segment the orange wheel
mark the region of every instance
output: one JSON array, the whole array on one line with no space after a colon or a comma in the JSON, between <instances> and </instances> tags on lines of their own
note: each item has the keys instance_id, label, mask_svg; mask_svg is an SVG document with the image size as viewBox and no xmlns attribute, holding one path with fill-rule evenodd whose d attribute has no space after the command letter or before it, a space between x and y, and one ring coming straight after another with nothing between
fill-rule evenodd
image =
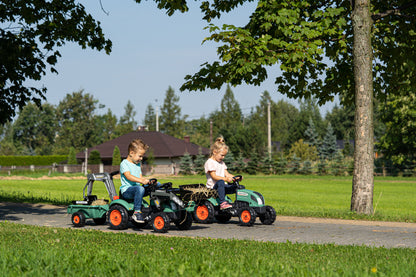
<instances>
[{"instance_id":1,"label":"orange wheel","mask_svg":"<svg viewBox=\"0 0 416 277\"><path fill-rule=\"evenodd\" d=\"M239 210L239 220L241 225L246 226L251 226L255 223L256 217L256 213L254 209L250 207L246 207Z\"/></svg>"},{"instance_id":2,"label":"orange wheel","mask_svg":"<svg viewBox=\"0 0 416 277\"><path fill-rule=\"evenodd\" d=\"M129 216L129 215L125 207L119 204L115 204L111 206L107 214L108 216L108 222L110 226L111 229L120 230L122 230L128 228Z\"/></svg>"},{"instance_id":3,"label":"orange wheel","mask_svg":"<svg viewBox=\"0 0 416 277\"><path fill-rule=\"evenodd\" d=\"M165 233L168 231L170 223L170 219L168 215L166 213L162 212L161 212L154 215L153 214L152 221L152 226L154 231L158 233Z\"/></svg>"},{"instance_id":4,"label":"orange wheel","mask_svg":"<svg viewBox=\"0 0 416 277\"><path fill-rule=\"evenodd\" d=\"M163 229L165 225L165 221L164 220L161 216L157 216L154 221L154 225L156 229L161 230Z\"/></svg>"},{"instance_id":5,"label":"orange wheel","mask_svg":"<svg viewBox=\"0 0 416 277\"><path fill-rule=\"evenodd\" d=\"M205 224L210 223L214 220L214 216L215 212L213 204L209 201L205 201L205 202L200 204L194 209L193 214L193 218L196 222Z\"/></svg>"},{"instance_id":6,"label":"orange wheel","mask_svg":"<svg viewBox=\"0 0 416 277\"><path fill-rule=\"evenodd\" d=\"M85 224L86 219L85 215L82 211L78 211L73 214L71 219L74 226L77 227L83 227Z\"/></svg>"},{"instance_id":7,"label":"orange wheel","mask_svg":"<svg viewBox=\"0 0 416 277\"><path fill-rule=\"evenodd\" d=\"M122 216L120 211L118 210L113 210L112 212L111 210L110 217L110 222L115 226L119 226L121 224L122 220Z\"/></svg>"},{"instance_id":8,"label":"orange wheel","mask_svg":"<svg viewBox=\"0 0 416 277\"><path fill-rule=\"evenodd\" d=\"M209 215L209 212L207 206L203 205L199 206L198 206L196 210L196 214L198 218L199 219L203 221L207 219Z\"/></svg>"},{"instance_id":9,"label":"orange wheel","mask_svg":"<svg viewBox=\"0 0 416 277\"><path fill-rule=\"evenodd\" d=\"M80 222L81 221L79 216L77 215L75 216L74 216L73 220L75 224L79 224Z\"/></svg>"},{"instance_id":10,"label":"orange wheel","mask_svg":"<svg viewBox=\"0 0 416 277\"><path fill-rule=\"evenodd\" d=\"M249 211L248 210L244 210L241 214L241 219L243 223L249 223L251 219L251 215Z\"/></svg>"}]
</instances>

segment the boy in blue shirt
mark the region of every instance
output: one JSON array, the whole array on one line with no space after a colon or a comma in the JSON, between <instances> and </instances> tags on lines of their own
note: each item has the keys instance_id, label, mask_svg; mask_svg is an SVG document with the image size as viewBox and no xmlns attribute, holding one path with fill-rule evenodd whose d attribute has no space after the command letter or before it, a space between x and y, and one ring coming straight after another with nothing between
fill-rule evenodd
<instances>
[{"instance_id":1,"label":"boy in blue shirt","mask_svg":"<svg viewBox=\"0 0 416 277\"><path fill-rule=\"evenodd\" d=\"M128 149L128 154L127 158L122 161L120 165L121 182L121 186L120 188L123 198L128 199L134 199L134 213L132 217L133 220L138 223L145 223L141 211L142 199L144 195L145 191L144 187L141 184L145 185L149 183L149 179L143 178L142 175L141 166L140 162L142 161L145 154L149 146L144 143L141 139L135 139L129 144Z\"/></svg>"}]
</instances>

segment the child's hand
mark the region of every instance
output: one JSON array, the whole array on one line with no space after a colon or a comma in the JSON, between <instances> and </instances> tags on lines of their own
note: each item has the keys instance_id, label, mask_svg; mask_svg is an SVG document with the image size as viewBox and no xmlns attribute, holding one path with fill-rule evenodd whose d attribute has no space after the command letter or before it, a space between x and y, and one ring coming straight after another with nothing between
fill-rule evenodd
<instances>
[{"instance_id":1,"label":"child's hand","mask_svg":"<svg viewBox=\"0 0 416 277\"><path fill-rule=\"evenodd\" d=\"M149 179L144 179L143 184L145 185L149 184Z\"/></svg>"},{"instance_id":2,"label":"child's hand","mask_svg":"<svg viewBox=\"0 0 416 277\"><path fill-rule=\"evenodd\" d=\"M229 183L233 183L234 182L233 177L226 177L226 182Z\"/></svg>"}]
</instances>

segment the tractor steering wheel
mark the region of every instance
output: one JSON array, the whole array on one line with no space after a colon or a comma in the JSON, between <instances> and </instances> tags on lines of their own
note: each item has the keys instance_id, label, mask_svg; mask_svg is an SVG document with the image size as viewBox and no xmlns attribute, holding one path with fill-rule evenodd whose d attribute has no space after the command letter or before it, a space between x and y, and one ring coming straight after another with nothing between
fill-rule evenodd
<instances>
[{"instance_id":1,"label":"tractor steering wheel","mask_svg":"<svg viewBox=\"0 0 416 277\"><path fill-rule=\"evenodd\" d=\"M233 177L233 181L236 182L241 182L243 178L242 175L237 175Z\"/></svg>"}]
</instances>

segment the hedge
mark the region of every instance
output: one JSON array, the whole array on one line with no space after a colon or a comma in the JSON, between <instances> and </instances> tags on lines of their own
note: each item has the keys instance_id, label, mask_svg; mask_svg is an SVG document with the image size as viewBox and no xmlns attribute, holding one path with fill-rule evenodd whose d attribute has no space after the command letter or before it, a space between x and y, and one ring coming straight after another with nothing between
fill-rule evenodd
<instances>
[{"instance_id":1,"label":"hedge","mask_svg":"<svg viewBox=\"0 0 416 277\"><path fill-rule=\"evenodd\" d=\"M43 166L51 165L54 163L60 163L67 160L68 159L68 155L50 155L46 156L0 156L0 166L30 166L28 165Z\"/></svg>"}]
</instances>

